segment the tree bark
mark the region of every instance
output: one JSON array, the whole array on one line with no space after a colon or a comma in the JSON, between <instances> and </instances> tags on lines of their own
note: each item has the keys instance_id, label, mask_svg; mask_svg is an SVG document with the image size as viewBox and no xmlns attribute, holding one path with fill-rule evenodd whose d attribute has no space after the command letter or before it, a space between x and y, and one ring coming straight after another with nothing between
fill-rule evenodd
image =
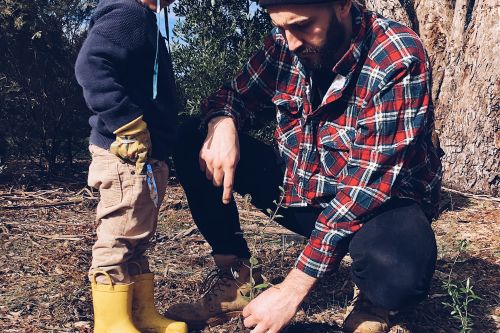
<instances>
[{"instance_id":1,"label":"tree bark","mask_svg":"<svg viewBox=\"0 0 500 333\"><path fill-rule=\"evenodd\" d=\"M457 190L496 196L500 194L500 22L497 0L366 0L367 8L404 24L411 28L419 34L430 56L433 73L433 96L436 109L436 131L445 154L443 158L444 174L444 184Z\"/></svg>"}]
</instances>

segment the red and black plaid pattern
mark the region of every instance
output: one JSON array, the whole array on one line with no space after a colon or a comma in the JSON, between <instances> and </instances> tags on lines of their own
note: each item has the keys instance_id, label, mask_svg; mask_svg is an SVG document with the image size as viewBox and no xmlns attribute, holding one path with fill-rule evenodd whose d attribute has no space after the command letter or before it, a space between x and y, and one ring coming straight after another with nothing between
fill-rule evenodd
<instances>
[{"instance_id":1,"label":"red and black plaid pattern","mask_svg":"<svg viewBox=\"0 0 500 333\"><path fill-rule=\"evenodd\" d=\"M295 55L288 50L284 35L276 28L265 41L264 46L248 62L238 76L201 104L206 120L219 115L232 116L239 124L251 113L258 110L263 101L272 100L277 109L277 125L275 136L281 154L287 166L284 178L285 204L292 206L304 206L311 205L323 207L309 242L296 262L296 267L314 277L319 277L332 270L340 261L345 253L349 238L362 227L363 221L392 197L410 198L420 203L429 216L436 214L442 170L439 158L430 138L434 125L434 113L431 97L430 65L421 42L413 31L395 22L381 17L374 13L353 8L354 36L350 49L332 69L336 76L320 106L313 110L310 90L314 83Z\"/></svg>"}]
</instances>

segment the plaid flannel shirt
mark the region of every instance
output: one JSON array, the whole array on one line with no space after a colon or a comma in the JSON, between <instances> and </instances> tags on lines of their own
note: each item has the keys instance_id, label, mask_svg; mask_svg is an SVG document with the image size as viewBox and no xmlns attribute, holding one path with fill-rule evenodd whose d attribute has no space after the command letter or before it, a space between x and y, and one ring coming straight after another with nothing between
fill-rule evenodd
<instances>
[{"instance_id":1,"label":"plaid flannel shirt","mask_svg":"<svg viewBox=\"0 0 500 333\"><path fill-rule=\"evenodd\" d=\"M421 41L415 33L406 27L368 11L353 7L353 38L349 50L332 70L336 75L320 106L313 110L311 103L311 78L296 56L288 48L284 35L276 27L264 42L264 46L250 59L239 75L213 95L202 102L202 112L206 121L216 116L224 115L231 116L240 125L249 114L258 110L263 101L273 101L277 110L277 126L275 134L280 153L287 165L284 178L285 204L291 206L317 206L323 208L308 243L296 263L296 267L311 276L320 277L335 268L346 253L350 238L383 203L394 197L413 199L422 205L429 217L436 213L441 179L441 163L431 139L434 122L434 113L431 97L430 65Z\"/></svg>"}]
</instances>

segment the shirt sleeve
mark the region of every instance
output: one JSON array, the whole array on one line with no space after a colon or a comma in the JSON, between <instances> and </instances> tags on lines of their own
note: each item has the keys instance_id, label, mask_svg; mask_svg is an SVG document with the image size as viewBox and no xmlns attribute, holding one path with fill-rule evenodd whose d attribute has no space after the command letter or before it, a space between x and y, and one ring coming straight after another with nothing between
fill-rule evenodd
<instances>
[{"instance_id":1,"label":"shirt sleeve","mask_svg":"<svg viewBox=\"0 0 500 333\"><path fill-rule=\"evenodd\" d=\"M146 17L138 6L120 6L120 4L115 4L108 8L103 15L96 19L79 53L75 66L75 74L78 82L83 89L84 98L89 109L100 116L109 131L112 132L143 114L143 110L132 100L123 81L123 74L131 64L132 54L145 45L145 27Z\"/></svg>"},{"instance_id":2,"label":"shirt sleeve","mask_svg":"<svg viewBox=\"0 0 500 333\"><path fill-rule=\"evenodd\" d=\"M276 89L278 60L285 52L283 45L279 43L273 33L265 39L263 47L255 54L251 57L244 67L236 77L211 96L202 101L201 106L201 110L203 117L203 122L206 126L210 119L219 116L228 116L233 117L237 123L238 127L241 127L244 120L248 115L257 110L260 105L261 101L268 100L272 97Z\"/></svg>"},{"instance_id":3,"label":"shirt sleeve","mask_svg":"<svg viewBox=\"0 0 500 333\"><path fill-rule=\"evenodd\" d=\"M394 186L405 172L405 162L411 160L416 151L412 148L424 135L432 114L432 106L430 92L430 75L425 60L409 57L391 66L366 106L360 113L357 124L356 136L352 145L346 167L347 172L339 180L339 185L335 196L320 214L308 243L296 262L296 267L312 277L320 277L335 268L347 251L348 241L362 226L363 217L380 206L390 198Z\"/></svg>"}]
</instances>

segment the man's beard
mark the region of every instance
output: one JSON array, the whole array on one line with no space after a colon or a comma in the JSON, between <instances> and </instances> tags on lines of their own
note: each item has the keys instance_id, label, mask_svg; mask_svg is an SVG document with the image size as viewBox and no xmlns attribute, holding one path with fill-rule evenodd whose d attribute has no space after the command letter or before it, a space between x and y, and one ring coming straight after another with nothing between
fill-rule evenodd
<instances>
[{"instance_id":1,"label":"man's beard","mask_svg":"<svg viewBox=\"0 0 500 333\"><path fill-rule=\"evenodd\" d=\"M331 70L337 61L336 54L343 43L344 39L346 36L345 29L335 16L332 16L326 35L326 40L323 46L319 47L307 47L303 46L296 51L295 52L299 58L301 63L305 66L307 70L316 71L324 69Z\"/></svg>"}]
</instances>

